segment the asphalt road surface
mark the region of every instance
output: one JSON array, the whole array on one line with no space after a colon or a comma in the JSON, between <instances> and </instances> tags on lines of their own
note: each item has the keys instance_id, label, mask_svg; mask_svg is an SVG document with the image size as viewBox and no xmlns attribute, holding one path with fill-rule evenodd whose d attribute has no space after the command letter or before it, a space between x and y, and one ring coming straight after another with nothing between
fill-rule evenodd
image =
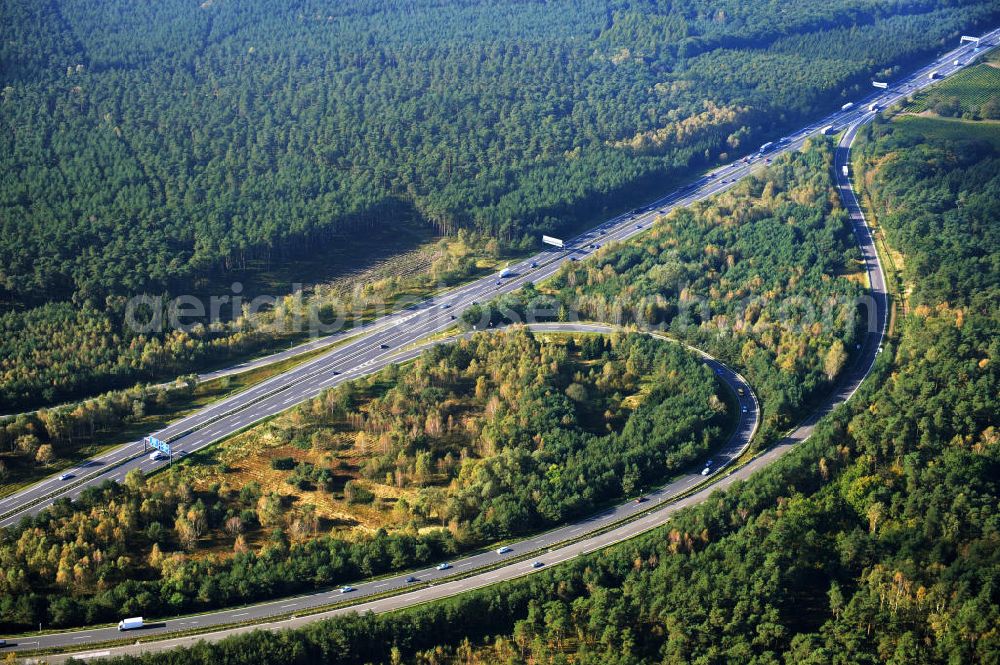
<instances>
[{"instance_id":1,"label":"asphalt road surface","mask_svg":"<svg viewBox=\"0 0 1000 665\"><path fill-rule=\"evenodd\" d=\"M392 318L392 322L321 357L212 406L156 434L161 439L172 439L175 450L193 451L315 395L328 387L417 355L419 348L396 351L453 324L451 317L470 305L552 275L562 262L590 253L590 244L626 239L645 229L657 215L728 189L757 165L784 151L798 149L807 138L830 124L838 132L846 130L835 154L838 185L866 266L871 287L871 305L865 342L828 400L780 443L729 475L718 471L739 450L741 433L747 435L745 418L725 450L717 454L717 483L627 523L585 539L586 534L683 493L704 478L699 474L684 476L651 495L645 504L626 504L580 521L511 545L509 557L537 551L542 568L632 536L665 523L676 510L696 502L771 463L810 435L817 421L851 397L873 366L880 352L888 315L884 277L873 242L848 178L842 174L857 128L874 116L867 106L874 103L883 108L932 83L927 74L936 69L942 79L965 67L974 46L967 44L946 54L896 84L779 141L777 149L713 171L686 190L670 194L637 213L621 215L566 243L565 249L542 253L511 267L514 277L498 280L494 277L473 282ZM111 648L93 656L163 649L204 639L216 639L261 627L288 628L347 611L386 611L424 602L530 573L534 568L529 560L343 609L271 623L220 630L195 637L167 639L135 646ZM346 599L339 591L325 591L294 598L177 619L135 633L136 638L284 615ZM131 467L150 471L164 462L151 462L133 443L96 460L79 472L88 475L87 484L122 478ZM4 526L51 503L57 497L77 495L80 486L54 492L52 478L0 502L0 511L15 511L0 522ZM12 640L8 648L17 650L80 646L120 638L116 628L98 628ZM449 571L428 570L410 573L422 582L495 564L501 555L488 551L456 561ZM383 593L406 586L405 575L359 584L350 597ZM726 368L716 365L722 379L732 383L740 378ZM751 396L747 414L757 418L757 402ZM550 546L576 537L579 541L547 551ZM993 43L1000 31L994 30L983 37Z\"/></svg>"}]
</instances>

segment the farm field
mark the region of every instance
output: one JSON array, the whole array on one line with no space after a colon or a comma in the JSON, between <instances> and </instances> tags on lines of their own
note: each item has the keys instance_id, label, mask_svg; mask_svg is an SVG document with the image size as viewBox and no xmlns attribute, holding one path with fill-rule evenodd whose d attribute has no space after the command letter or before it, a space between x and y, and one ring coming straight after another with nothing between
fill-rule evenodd
<instances>
[{"instance_id":1,"label":"farm field","mask_svg":"<svg viewBox=\"0 0 1000 665\"><path fill-rule=\"evenodd\" d=\"M950 118L911 116L900 116L894 119L894 123L906 129L907 134L918 135L931 139L941 139L957 141L980 140L990 142L995 148L1000 149L1000 122L994 121L978 121Z\"/></svg>"},{"instance_id":2,"label":"farm field","mask_svg":"<svg viewBox=\"0 0 1000 665\"><path fill-rule=\"evenodd\" d=\"M987 60L950 78L918 95L899 113L892 117L892 122L909 136L913 136L918 140L985 141L1000 149L1000 55L992 52Z\"/></svg>"},{"instance_id":3,"label":"farm field","mask_svg":"<svg viewBox=\"0 0 1000 665\"><path fill-rule=\"evenodd\" d=\"M993 117L983 107L993 101L994 105L1000 104L1000 68L991 63L981 63L914 97L913 101L904 107L903 112L917 114L929 111L938 115Z\"/></svg>"}]
</instances>

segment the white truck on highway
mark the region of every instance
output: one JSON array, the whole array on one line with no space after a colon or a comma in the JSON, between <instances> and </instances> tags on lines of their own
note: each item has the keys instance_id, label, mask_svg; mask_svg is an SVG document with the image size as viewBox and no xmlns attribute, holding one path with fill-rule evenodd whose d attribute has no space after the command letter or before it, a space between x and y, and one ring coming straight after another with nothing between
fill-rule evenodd
<instances>
[{"instance_id":1,"label":"white truck on highway","mask_svg":"<svg viewBox=\"0 0 1000 665\"><path fill-rule=\"evenodd\" d=\"M144 624L144 621L142 617L133 617L124 619L118 623L118 630L121 631L131 630L143 628Z\"/></svg>"},{"instance_id":2,"label":"white truck on highway","mask_svg":"<svg viewBox=\"0 0 1000 665\"><path fill-rule=\"evenodd\" d=\"M855 106L853 102L849 102L842 105L841 109L842 111L846 111L851 109Z\"/></svg>"},{"instance_id":3,"label":"white truck on highway","mask_svg":"<svg viewBox=\"0 0 1000 665\"><path fill-rule=\"evenodd\" d=\"M938 70L934 70L929 73L928 76L929 79L934 80L938 78L940 78L940 73Z\"/></svg>"},{"instance_id":4,"label":"white truck on highway","mask_svg":"<svg viewBox=\"0 0 1000 665\"><path fill-rule=\"evenodd\" d=\"M843 165L842 168L842 174L845 178L849 176L849 168L847 165Z\"/></svg>"}]
</instances>

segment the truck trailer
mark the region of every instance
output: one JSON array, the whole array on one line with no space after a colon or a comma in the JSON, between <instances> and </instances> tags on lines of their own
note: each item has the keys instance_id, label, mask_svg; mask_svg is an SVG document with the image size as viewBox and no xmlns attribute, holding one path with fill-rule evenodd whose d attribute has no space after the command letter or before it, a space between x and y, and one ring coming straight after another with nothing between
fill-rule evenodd
<instances>
[{"instance_id":1,"label":"truck trailer","mask_svg":"<svg viewBox=\"0 0 1000 665\"><path fill-rule=\"evenodd\" d=\"M144 621L142 617L133 617L124 619L118 623L118 630L121 631L139 629L144 626Z\"/></svg>"},{"instance_id":2,"label":"truck trailer","mask_svg":"<svg viewBox=\"0 0 1000 665\"><path fill-rule=\"evenodd\" d=\"M853 102L849 102L843 105L842 105L841 109L842 111L846 111L851 109L855 106Z\"/></svg>"},{"instance_id":3,"label":"truck trailer","mask_svg":"<svg viewBox=\"0 0 1000 665\"><path fill-rule=\"evenodd\" d=\"M849 168L847 165L843 165L842 168L842 174L845 178L849 176Z\"/></svg>"},{"instance_id":4,"label":"truck trailer","mask_svg":"<svg viewBox=\"0 0 1000 665\"><path fill-rule=\"evenodd\" d=\"M824 135L831 135L835 133L834 131L834 127L833 125L829 125L824 127L821 129L821 134Z\"/></svg>"}]
</instances>

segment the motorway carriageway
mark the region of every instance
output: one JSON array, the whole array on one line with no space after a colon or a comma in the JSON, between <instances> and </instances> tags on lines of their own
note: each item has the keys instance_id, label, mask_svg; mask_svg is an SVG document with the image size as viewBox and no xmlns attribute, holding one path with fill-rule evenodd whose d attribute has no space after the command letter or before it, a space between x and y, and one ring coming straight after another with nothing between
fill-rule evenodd
<instances>
[{"instance_id":1,"label":"motorway carriageway","mask_svg":"<svg viewBox=\"0 0 1000 665\"><path fill-rule=\"evenodd\" d=\"M966 45L952 51L885 91L873 95L862 102L863 107L837 113L783 140L777 153L796 149L821 126L832 125L839 130L847 129L836 153L838 183L868 270L875 308L862 350L842 378L838 388L823 407L813 413L785 439L746 465L707 488L668 507L594 537L557 549L558 556L575 556L574 552L591 551L662 524L677 509L705 497L708 493L745 477L767 464L810 435L817 420L853 395L874 364L881 347L887 318L887 294L874 243L847 178L843 176L839 166L848 163L849 149L859 125L874 117L864 107L874 102L884 107L931 83L926 74L936 68L944 78L964 67L967 60L956 66L953 61L971 54L972 46ZM763 160L763 156L757 155L728 169L718 169L700 181L701 186L687 194L675 193L660 200L639 216L619 216L568 243L567 249L554 255L543 254L511 268L516 276L495 289L492 279L477 281L456 290L442 299L451 305L442 309L435 303L424 305L421 311L407 319L415 330L432 329L421 334L389 330L350 344L298 369L308 368L343 351L351 353L357 364L339 374L314 374L306 371L295 383L281 387L281 391L296 390L289 396L312 396L326 387L374 369L378 365L401 361L415 356L418 350L410 349L401 355L382 347L385 338L402 347L450 325L449 311L467 306L476 298L483 300L498 293L516 289L527 280L536 281L552 274L561 262L586 252L588 243L627 238L643 230L655 215L724 190L749 173L751 167ZM509 567L371 602L364 606L282 621L279 627L292 627L336 612L369 609L381 611L405 606L525 574L529 563L519 562ZM201 623L209 617L225 615L235 622L252 620L257 609L266 609L260 617L299 611L300 598L280 601L170 621L170 630L188 630L211 625ZM222 417L220 430L214 424L199 441L184 442L201 447L258 419L284 410L293 400L285 399L274 412L273 395L254 403L249 401L250 419L242 411ZM53 648L105 641L119 637L114 629L90 629L21 640L21 648ZM620 511L627 515L629 503L575 525L569 525L514 545L514 554L538 549L539 540L565 532L560 540L586 535L581 529L574 535L567 532L589 522L586 532L598 529L595 523ZM662 488L654 500L659 503L698 483L699 476L688 476ZM177 638L141 645L140 650L167 648L174 644L200 638ZM392 589L392 582L371 582L371 593L383 593ZM243 627L210 633L214 640L247 629ZM143 462L149 458L140 458L122 466L149 469ZM538 269L527 269L533 259L540 262ZM994 30L983 39L995 39L1000 31ZM329 605L334 600L327 598L313 606ZM303 598L320 597L331 592L320 592ZM726 172L728 184L717 176ZM375 589L374 584L385 584L384 588ZM486 552L477 556L496 556ZM197 436L200 430L186 436ZM754 398L753 411L758 410Z\"/></svg>"}]
</instances>

